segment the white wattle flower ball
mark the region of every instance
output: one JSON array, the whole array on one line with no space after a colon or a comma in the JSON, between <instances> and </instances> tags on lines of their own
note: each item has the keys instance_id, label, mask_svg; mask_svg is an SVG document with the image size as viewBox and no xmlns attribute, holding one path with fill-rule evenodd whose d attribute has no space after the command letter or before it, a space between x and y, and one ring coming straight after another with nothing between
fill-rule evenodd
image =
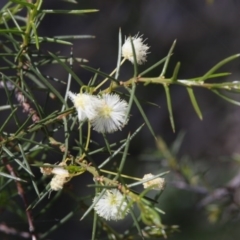
<instances>
[{"instance_id":1,"label":"white wattle flower ball","mask_svg":"<svg viewBox=\"0 0 240 240\"><path fill-rule=\"evenodd\" d=\"M51 181L50 184L50 186L51 190L58 191L62 189L64 184L69 180L70 175L68 171L62 167L65 166L65 163L60 163L58 166L53 168L51 172L54 176Z\"/></svg>"},{"instance_id":2,"label":"white wattle flower ball","mask_svg":"<svg viewBox=\"0 0 240 240\"><path fill-rule=\"evenodd\" d=\"M101 198L97 201L99 194L94 197L93 202L96 203L94 207L95 210L97 214L107 220L118 220L122 219L128 214L129 210L127 207L128 204L124 196L125 195L122 195L120 191L116 189L112 189L110 190L106 190L106 191Z\"/></svg>"},{"instance_id":3,"label":"white wattle flower ball","mask_svg":"<svg viewBox=\"0 0 240 240\"><path fill-rule=\"evenodd\" d=\"M95 107L96 113L97 113L95 118L93 118L91 122L93 126L94 127L92 128L98 132L106 133L104 132L110 133L119 130L121 130L123 126L127 123L127 119L126 114L127 114L128 104L125 100L121 100L119 96L116 94L103 94L99 102Z\"/></svg>"},{"instance_id":4,"label":"white wattle flower ball","mask_svg":"<svg viewBox=\"0 0 240 240\"><path fill-rule=\"evenodd\" d=\"M67 181L67 179L68 181L67 176L61 175L54 175L54 176L51 181L50 184L50 186L51 190L56 191L58 191L62 189L64 185Z\"/></svg>"},{"instance_id":5,"label":"white wattle flower ball","mask_svg":"<svg viewBox=\"0 0 240 240\"><path fill-rule=\"evenodd\" d=\"M97 103L99 101L97 97L86 93L82 93L76 94L69 91L68 94L69 97L72 101L78 113L78 118L80 122L86 120L84 119L89 119L89 120L93 119L96 115L95 109L94 107Z\"/></svg>"},{"instance_id":6,"label":"white wattle flower ball","mask_svg":"<svg viewBox=\"0 0 240 240\"><path fill-rule=\"evenodd\" d=\"M154 178L154 175L150 173L149 174L145 174L143 178L141 179L144 181L146 181L146 182L143 183L144 188L149 188L149 187L154 190L160 190L164 189L165 183L165 179L160 177ZM145 180L149 179L149 181L148 181ZM155 179L152 179L153 178Z\"/></svg>"},{"instance_id":7,"label":"white wattle flower ball","mask_svg":"<svg viewBox=\"0 0 240 240\"><path fill-rule=\"evenodd\" d=\"M141 65L142 64L145 62L146 62L146 57L148 53L149 46L146 44L144 44L145 39L144 42L141 34L141 36L138 36L138 34L133 37L132 38L132 43L133 43L136 55L136 58L137 64ZM134 58L133 51L131 43L131 37L129 37L126 39L125 37L125 41L122 47L122 57L126 59L127 59L133 63L134 63Z\"/></svg>"},{"instance_id":8,"label":"white wattle flower ball","mask_svg":"<svg viewBox=\"0 0 240 240\"><path fill-rule=\"evenodd\" d=\"M62 165L59 166L61 167L54 167L52 170L52 174L60 175L65 176L69 176L69 174L68 170L67 170L62 167L61 168Z\"/></svg>"}]
</instances>

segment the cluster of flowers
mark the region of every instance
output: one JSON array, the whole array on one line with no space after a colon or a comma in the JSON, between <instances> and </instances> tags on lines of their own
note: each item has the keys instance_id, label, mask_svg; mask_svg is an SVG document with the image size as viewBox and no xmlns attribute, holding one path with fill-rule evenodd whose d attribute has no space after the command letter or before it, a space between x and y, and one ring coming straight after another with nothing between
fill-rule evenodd
<instances>
[{"instance_id":1,"label":"cluster of flowers","mask_svg":"<svg viewBox=\"0 0 240 240\"><path fill-rule=\"evenodd\" d=\"M101 96L97 96L91 95L87 93L82 93L76 94L69 91L68 94L69 97L72 101L78 113L78 118L80 122L81 122L87 119L92 123L93 129L98 132L105 133L110 133L122 129L127 122L127 115L128 103L124 100L120 99L120 97L116 94L104 94Z\"/></svg>"},{"instance_id":2,"label":"cluster of flowers","mask_svg":"<svg viewBox=\"0 0 240 240\"><path fill-rule=\"evenodd\" d=\"M94 197L93 201L94 205L94 209L99 216L107 220L120 220L124 218L129 212L127 197L121 193L118 189L106 189L108 190L103 190L105 194L99 193ZM65 183L69 181L71 177L68 170L64 169L65 163L61 163L55 167L52 167L50 164L46 163L45 166L40 168L41 173L44 175L54 175L50 183L50 187L52 191L58 191L62 189ZM152 174L146 174L142 179L143 187L156 190L161 190L165 187L165 182L164 178L156 177Z\"/></svg>"},{"instance_id":3,"label":"cluster of flowers","mask_svg":"<svg viewBox=\"0 0 240 240\"><path fill-rule=\"evenodd\" d=\"M98 132L105 133L109 133L117 131L122 129L127 122L128 119L126 115L127 114L128 104L126 101L120 99L120 97L116 94L104 94L101 96L96 96L86 93L80 93L76 94L70 91L68 93L69 97L72 101L78 113L78 117L80 122L85 121L86 119L90 121L92 125L94 130ZM149 47L148 45L144 44L143 38L137 34L133 37L129 37L125 39L125 42L122 47L122 57L134 63L133 46L135 51L136 59L137 64L141 64L145 62Z\"/></svg>"},{"instance_id":4,"label":"cluster of flowers","mask_svg":"<svg viewBox=\"0 0 240 240\"><path fill-rule=\"evenodd\" d=\"M107 220L120 220L124 218L129 212L129 208L128 206L129 204L126 196L122 194L119 190L115 189L110 189L112 190L103 190L105 191L103 195L102 195L99 200L100 193L95 196L93 200L95 204L94 208L97 214ZM156 178L153 174L145 174L142 180L144 188L147 188L157 190L161 190L165 187L165 182L164 178L159 178L161 177Z\"/></svg>"},{"instance_id":5,"label":"cluster of flowers","mask_svg":"<svg viewBox=\"0 0 240 240\"><path fill-rule=\"evenodd\" d=\"M106 94L95 96L88 93L80 93L76 94L70 91L67 93L76 108L78 114L78 118L80 122L87 120L92 124L94 130L103 133L110 133L122 129L128 121L127 113L128 109L128 103L120 98L117 94ZM107 189L102 193L98 193L93 200L95 210L98 215L108 220L119 220L124 218L129 212L127 197L121 193L118 189ZM148 53L149 46L145 44L142 37L137 34L133 37L129 37L125 39L125 42L122 47L122 56L124 59L134 63L133 47L134 47L137 64L142 64L146 61L146 57ZM41 172L45 175L54 175L50 183L51 190L58 191L62 189L64 184L71 179L71 177L68 170L64 169L65 163L61 163L55 167L53 167L49 164L44 164L49 166L40 167ZM165 182L164 178L156 177L151 174L147 174L141 179L144 188L159 190L164 189Z\"/></svg>"}]
</instances>

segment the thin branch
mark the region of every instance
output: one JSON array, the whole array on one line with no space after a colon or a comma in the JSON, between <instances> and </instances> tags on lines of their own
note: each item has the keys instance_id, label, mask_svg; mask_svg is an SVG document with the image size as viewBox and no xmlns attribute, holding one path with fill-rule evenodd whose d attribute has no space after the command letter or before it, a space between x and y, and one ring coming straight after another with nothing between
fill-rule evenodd
<instances>
[{"instance_id":1,"label":"thin branch","mask_svg":"<svg viewBox=\"0 0 240 240\"><path fill-rule=\"evenodd\" d=\"M15 181L18 193L22 200L24 204L25 209L28 222L30 235L31 235L32 240L37 240L37 237L35 233L35 228L33 223L32 216L30 209L28 209L28 205L26 197L22 186L21 182L17 181ZM17 176L13 168L8 162L6 159L2 159L2 160L4 164L11 176L15 177L16 178Z\"/></svg>"},{"instance_id":2,"label":"thin branch","mask_svg":"<svg viewBox=\"0 0 240 240\"><path fill-rule=\"evenodd\" d=\"M35 123L39 121L40 119L35 109L33 109L30 105L28 101L21 91L20 90L16 88L15 91L15 96L17 100L23 109L23 113L24 112L28 113L28 115L32 115L32 121Z\"/></svg>"},{"instance_id":3,"label":"thin branch","mask_svg":"<svg viewBox=\"0 0 240 240\"><path fill-rule=\"evenodd\" d=\"M9 81L6 81L4 84L4 81L0 81L0 88L3 88L4 90L6 84L6 88L10 91L12 91L13 90L15 86Z\"/></svg>"},{"instance_id":4,"label":"thin branch","mask_svg":"<svg viewBox=\"0 0 240 240\"><path fill-rule=\"evenodd\" d=\"M7 235L12 235L28 239L32 236L31 235L30 233L16 230L15 228L9 227L4 223L0 223L0 232L2 232L6 234Z\"/></svg>"},{"instance_id":5,"label":"thin branch","mask_svg":"<svg viewBox=\"0 0 240 240\"><path fill-rule=\"evenodd\" d=\"M205 195L209 193L209 189L208 191L205 187L199 186L194 186L190 185L184 181L172 181L168 183L178 189L185 190Z\"/></svg>"},{"instance_id":6,"label":"thin branch","mask_svg":"<svg viewBox=\"0 0 240 240\"><path fill-rule=\"evenodd\" d=\"M216 189L209 194L204 198L203 198L199 204L199 206L200 208L219 200L224 200L222 199L227 198L231 200L235 203L235 198L234 200L235 194L240 187L240 173L239 173L231 179L227 185Z\"/></svg>"}]
</instances>

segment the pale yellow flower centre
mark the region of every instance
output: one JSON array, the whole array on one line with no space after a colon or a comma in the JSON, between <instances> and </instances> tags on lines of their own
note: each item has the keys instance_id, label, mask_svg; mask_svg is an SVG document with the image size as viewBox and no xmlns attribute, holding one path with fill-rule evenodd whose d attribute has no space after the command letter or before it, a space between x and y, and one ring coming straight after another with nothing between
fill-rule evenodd
<instances>
[{"instance_id":1,"label":"pale yellow flower centre","mask_svg":"<svg viewBox=\"0 0 240 240\"><path fill-rule=\"evenodd\" d=\"M77 97L75 100L75 107L82 107L83 109L84 105L84 101L82 97Z\"/></svg>"},{"instance_id":2,"label":"pale yellow flower centre","mask_svg":"<svg viewBox=\"0 0 240 240\"><path fill-rule=\"evenodd\" d=\"M105 105L100 111L100 115L105 118L109 118L111 116L112 108L107 105Z\"/></svg>"},{"instance_id":3,"label":"pale yellow flower centre","mask_svg":"<svg viewBox=\"0 0 240 240\"><path fill-rule=\"evenodd\" d=\"M110 193L108 193L110 196L109 200L109 204L113 206L117 205L117 198L114 194Z\"/></svg>"}]
</instances>

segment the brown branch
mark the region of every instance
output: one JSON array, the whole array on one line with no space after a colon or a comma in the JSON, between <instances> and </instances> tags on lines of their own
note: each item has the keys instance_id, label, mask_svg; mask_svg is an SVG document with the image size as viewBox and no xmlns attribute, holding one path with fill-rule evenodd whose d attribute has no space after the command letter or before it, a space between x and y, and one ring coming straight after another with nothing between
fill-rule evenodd
<instances>
[{"instance_id":1,"label":"brown branch","mask_svg":"<svg viewBox=\"0 0 240 240\"><path fill-rule=\"evenodd\" d=\"M24 112L28 113L28 115L32 115L32 121L35 123L39 121L40 119L35 109L32 108L28 102L26 98L21 91L17 88L15 90L15 96L17 100L23 109L23 113Z\"/></svg>"},{"instance_id":2,"label":"brown branch","mask_svg":"<svg viewBox=\"0 0 240 240\"><path fill-rule=\"evenodd\" d=\"M0 231L6 234L7 235L11 235L9 234L13 235L28 239L31 237L31 234L27 232L19 231L18 232L15 228L9 227L4 223L0 223Z\"/></svg>"},{"instance_id":3,"label":"brown branch","mask_svg":"<svg viewBox=\"0 0 240 240\"><path fill-rule=\"evenodd\" d=\"M14 89L14 85L9 81L5 81L4 83L4 81L0 81L0 88L5 88L6 87L9 91L10 89L10 91Z\"/></svg>"},{"instance_id":4,"label":"brown branch","mask_svg":"<svg viewBox=\"0 0 240 240\"><path fill-rule=\"evenodd\" d=\"M0 81L0 88L5 88L5 87L10 91L11 91L15 88L15 92L15 96L20 105L23 109L23 113L24 112L28 113L28 115L32 115L32 121L35 123L39 121L40 119L36 110L31 107L27 99L19 89L17 88L9 81L3 82L5 81Z\"/></svg>"},{"instance_id":5,"label":"brown branch","mask_svg":"<svg viewBox=\"0 0 240 240\"><path fill-rule=\"evenodd\" d=\"M169 184L178 189L189 191L204 195L208 194L210 192L204 187L200 186L196 186L188 184L187 182L183 180L184 181L179 180L177 181L173 181L169 182Z\"/></svg>"},{"instance_id":6,"label":"brown branch","mask_svg":"<svg viewBox=\"0 0 240 240\"><path fill-rule=\"evenodd\" d=\"M31 235L32 240L37 240L37 237L35 233L34 234L35 230L33 222L32 217L32 215L30 209L28 209L28 205L26 197L22 186L21 182L15 180L16 185L18 193L22 200L24 204L25 209L28 222L30 235ZM13 168L8 162L6 159L2 159L2 160L4 164L11 176L12 176L16 178L17 176Z\"/></svg>"},{"instance_id":7,"label":"brown branch","mask_svg":"<svg viewBox=\"0 0 240 240\"><path fill-rule=\"evenodd\" d=\"M204 198L201 201L199 205L199 207L203 207L216 201L226 199L226 198L231 200L238 205L240 203L236 203L239 201L236 201L235 196L236 198L237 191L240 187L240 173L239 173L233 177L228 183L226 186L221 187L214 190Z\"/></svg>"}]
</instances>

